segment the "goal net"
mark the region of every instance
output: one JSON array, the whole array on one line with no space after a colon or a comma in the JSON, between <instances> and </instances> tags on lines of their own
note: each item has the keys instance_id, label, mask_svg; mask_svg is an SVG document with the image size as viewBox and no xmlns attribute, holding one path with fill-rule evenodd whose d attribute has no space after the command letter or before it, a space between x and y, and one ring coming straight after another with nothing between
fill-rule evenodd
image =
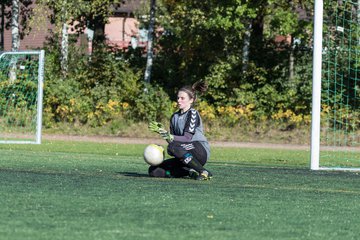
<instances>
[{"instance_id":1,"label":"goal net","mask_svg":"<svg viewBox=\"0 0 360 240\"><path fill-rule=\"evenodd\" d=\"M360 66L360 0L355 0L323 1L316 0L315 5L314 46L313 97L311 159L311 168L315 170L327 169L340 170L360 170Z\"/></svg>"},{"instance_id":2,"label":"goal net","mask_svg":"<svg viewBox=\"0 0 360 240\"><path fill-rule=\"evenodd\" d=\"M4 52L0 53L0 139L0 143L30 143L41 144L42 113L43 82L44 70L44 50L39 51Z\"/></svg>"}]
</instances>

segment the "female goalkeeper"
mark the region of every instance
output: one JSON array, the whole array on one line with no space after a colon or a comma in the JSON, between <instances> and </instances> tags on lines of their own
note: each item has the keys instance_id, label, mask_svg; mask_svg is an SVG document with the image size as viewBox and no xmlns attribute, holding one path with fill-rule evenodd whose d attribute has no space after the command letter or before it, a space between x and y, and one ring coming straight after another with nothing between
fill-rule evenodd
<instances>
[{"instance_id":1,"label":"female goalkeeper","mask_svg":"<svg viewBox=\"0 0 360 240\"><path fill-rule=\"evenodd\" d=\"M210 146L203 132L203 125L199 112L192 107L197 97L197 93L204 93L207 89L207 83L199 81L191 86L186 86L179 89L177 96L178 111L173 114L170 121L170 132L166 131L161 123L155 122L150 122L149 127L151 131L159 133L169 144L167 150L169 155L174 157L166 160L163 163L157 166L150 166L149 171L149 175L155 177L182 177L189 176L197 180L209 180L213 175L203 167L209 158L210 156Z\"/></svg>"}]
</instances>

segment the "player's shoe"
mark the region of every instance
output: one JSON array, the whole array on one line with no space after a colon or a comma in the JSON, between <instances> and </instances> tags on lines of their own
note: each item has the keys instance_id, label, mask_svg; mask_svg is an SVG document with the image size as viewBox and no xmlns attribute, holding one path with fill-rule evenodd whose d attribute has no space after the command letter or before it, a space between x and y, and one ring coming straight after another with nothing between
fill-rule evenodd
<instances>
[{"instance_id":1,"label":"player's shoe","mask_svg":"<svg viewBox=\"0 0 360 240\"><path fill-rule=\"evenodd\" d=\"M192 179L198 179L196 178L200 175L199 174L196 170L192 169L190 169L189 172L189 177Z\"/></svg>"},{"instance_id":2,"label":"player's shoe","mask_svg":"<svg viewBox=\"0 0 360 240\"><path fill-rule=\"evenodd\" d=\"M212 175L209 171L205 170L198 175L200 176L197 176L196 180L200 180L201 181L206 180L210 180L212 177Z\"/></svg>"}]
</instances>

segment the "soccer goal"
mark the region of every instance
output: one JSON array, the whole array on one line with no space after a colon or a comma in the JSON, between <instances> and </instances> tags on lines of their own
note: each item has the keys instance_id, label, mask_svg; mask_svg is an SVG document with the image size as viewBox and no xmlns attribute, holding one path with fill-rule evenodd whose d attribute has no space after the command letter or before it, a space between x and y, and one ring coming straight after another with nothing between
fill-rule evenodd
<instances>
[{"instance_id":1,"label":"soccer goal","mask_svg":"<svg viewBox=\"0 0 360 240\"><path fill-rule=\"evenodd\" d=\"M44 64L44 50L39 51L2 52L0 55L0 115L0 143L28 143L41 144L42 114L43 88Z\"/></svg>"},{"instance_id":2,"label":"soccer goal","mask_svg":"<svg viewBox=\"0 0 360 240\"><path fill-rule=\"evenodd\" d=\"M360 0L338 0L334 1L326 0L315 0L314 35L313 64L313 86L312 119L311 156L311 169L316 170L350 170L360 171L360 111L359 107L360 101Z\"/></svg>"}]
</instances>

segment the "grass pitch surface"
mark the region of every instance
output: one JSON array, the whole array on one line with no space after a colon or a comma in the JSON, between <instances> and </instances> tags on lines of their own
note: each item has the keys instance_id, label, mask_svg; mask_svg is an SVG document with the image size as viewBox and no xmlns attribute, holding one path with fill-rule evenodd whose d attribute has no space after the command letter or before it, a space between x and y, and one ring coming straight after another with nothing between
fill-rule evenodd
<instances>
[{"instance_id":1,"label":"grass pitch surface","mask_svg":"<svg viewBox=\"0 0 360 240\"><path fill-rule=\"evenodd\" d=\"M134 145L76 142L49 141L39 145L0 145L0 233L1 239L26 239L33 240L62 239L73 240L128 239L164 240L173 239L204 239L208 240L241 239L358 239L360 221L358 215L360 211L360 181L358 173L340 172L315 172L308 170L309 151L256 149L213 148L211 161L206 165L215 177L210 181L200 182L188 179L156 179L147 177L147 166L141 157L145 145Z\"/></svg>"}]
</instances>

